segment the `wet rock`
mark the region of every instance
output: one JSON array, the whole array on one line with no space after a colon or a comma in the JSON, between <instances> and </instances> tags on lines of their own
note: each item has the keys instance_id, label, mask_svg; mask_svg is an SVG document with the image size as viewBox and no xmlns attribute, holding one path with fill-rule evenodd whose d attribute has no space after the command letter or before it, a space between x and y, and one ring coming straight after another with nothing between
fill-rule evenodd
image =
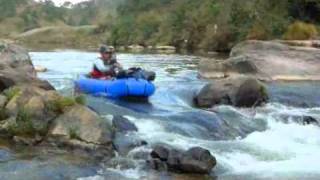
<instances>
[{"instance_id":1,"label":"wet rock","mask_svg":"<svg viewBox=\"0 0 320 180\"><path fill-rule=\"evenodd\" d=\"M236 91L235 97L232 99L234 100L233 104L238 107L247 107L258 106L262 104L260 103L266 102L268 98L268 95L266 91L266 87L260 82L255 79L250 78L243 81L240 86Z\"/></svg>"},{"instance_id":2,"label":"wet rock","mask_svg":"<svg viewBox=\"0 0 320 180\"><path fill-rule=\"evenodd\" d=\"M153 169L160 171L167 171L168 169L168 168L167 164L163 161L159 160L161 159L153 158L155 159L147 160L147 162L148 166Z\"/></svg>"},{"instance_id":3,"label":"wet rock","mask_svg":"<svg viewBox=\"0 0 320 180\"><path fill-rule=\"evenodd\" d=\"M109 168L119 169L121 170L132 169L136 168L136 162L131 159L120 157L117 157L113 158L106 163L106 166Z\"/></svg>"},{"instance_id":4,"label":"wet rock","mask_svg":"<svg viewBox=\"0 0 320 180\"><path fill-rule=\"evenodd\" d=\"M113 121L112 119L113 128L115 132L125 132L134 131L138 131L137 127L130 121L126 118L122 116L114 116Z\"/></svg>"},{"instance_id":5,"label":"wet rock","mask_svg":"<svg viewBox=\"0 0 320 180\"><path fill-rule=\"evenodd\" d=\"M304 116L302 117L303 121L303 124L307 125L312 124L314 124L319 125L319 124L318 120L311 116Z\"/></svg>"},{"instance_id":6,"label":"wet rock","mask_svg":"<svg viewBox=\"0 0 320 180\"><path fill-rule=\"evenodd\" d=\"M208 174L216 165L216 161L215 157L212 156L209 151L200 147L194 147L196 148L192 148L185 152L181 159L180 163L181 165L181 170L184 172L195 173L204 174Z\"/></svg>"},{"instance_id":7,"label":"wet rock","mask_svg":"<svg viewBox=\"0 0 320 180\"><path fill-rule=\"evenodd\" d=\"M150 154L152 158L159 159L162 161L167 161L169 156L170 149L166 147L158 145L159 146L154 147L151 153Z\"/></svg>"},{"instance_id":8,"label":"wet rock","mask_svg":"<svg viewBox=\"0 0 320 180\"><path fill-rule=\"evenodd\" d=\"M176 149L171 149L169 153L168 160L166 162L168 166L168 168L170 171L177 172L182 172L181 165L181 160L184 152L180 150Z\"/></svg>"},{"instance_id":9,"label":"wet rock","mask_svg":"<svg viewBox=\"0 0 320 180\"><path fill-rule=\"evenodd\" d=\"M113 140L113 145L115 149L119 154L124 156L128 154L131 150L135 149L135 148L143 146L147 144L147 142L146 142L136 135L132 133L125 134L123 133L115 133Z\"/></svg>"},{"instance_id":10,"label":"wet rock","mask_svg":"<svg viewBox=\"0 0 320 180\"><path fill-rule=\"evenodd\" d=\"M136 160L148 160L150 156L150 151L145 149L139 148L138 148L134 150L129 153L128 156L129 157Z\"/></svg>"},{"instance_id":11,"label":"wet rock","mask_svg":"<svg viewBox=\"0 0 320 180\"><path fill-rule=\"evenodd\" d=\"M258 106L262 104L268 100L268 96L266 88L263 84L256 79L248 77L239 77L237 78L233 78L215 81L207 85L196 95L195 100L196 105L200 107L210 107L221 104L231 105L239 107L247 107Z\"/></svg>"},{"instance_id":12,"label":"wet rock","mask_svg":"<svg viewBox=\"0 0 320 180\"><path fill-rule=\"evenodd\" d=\"M200 147L195 147L185 151L180 150L169 147L159 145L153 148L151 154L152 160L147 161L151 168L158 170L168 169L169 171L182 173L205 174L209 174L216 165L216 161L215 157L211 155L209 151Z\"/></svg>"},{"instance_id":13,"label":"wet rock","mask_svg":"<svg viewBox=\"0 0 320 180\"><path fill-rule=\"evenodd\" d=\"M295 123L303 125L311 125L309 124L316 125L320 125L319 121L315 118L309 115L297 115L285 114L281 114L278 119L279 120L284 123L288 124L289 123Z\"/></svg>"}]
</instances>

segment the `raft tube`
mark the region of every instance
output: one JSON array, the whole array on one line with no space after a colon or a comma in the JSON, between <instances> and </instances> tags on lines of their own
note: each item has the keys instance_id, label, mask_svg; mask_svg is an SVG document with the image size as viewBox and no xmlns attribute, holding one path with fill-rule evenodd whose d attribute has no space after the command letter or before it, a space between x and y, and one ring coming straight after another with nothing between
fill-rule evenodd
<instances>
[{"instance_id":1,"label":"raft tube","mask_svg":"<svg viewBox=\"0 0 320 180\"><path fill-rule=\"evenodd\" d=\"M102 96L100 95L114 98L129 97L143 97L145 98L150 96L153 95L156 89L154 84L153 83L143 79L127 78L123 79L105 80L93 79L85 77L80 77L79 79L75 81L76 89L81 92L93 95Z\"/></svg>"}]
</instances>

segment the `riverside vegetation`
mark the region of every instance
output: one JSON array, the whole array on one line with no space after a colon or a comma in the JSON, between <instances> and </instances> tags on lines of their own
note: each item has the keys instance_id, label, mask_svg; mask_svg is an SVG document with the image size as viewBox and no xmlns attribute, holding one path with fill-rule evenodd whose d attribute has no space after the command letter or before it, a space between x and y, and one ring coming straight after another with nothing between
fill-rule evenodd
<instances>
[{"instance_id":1,"label":"riverside vegetation","mask_svg":"<svg viewBox=\"0 0 320 180\"><path fill-rule=\"evenodd\" d=\"M120 1L104 0L92 0L73 5L67 2L60 7L55 6L50 0L46 0L41 3L30 0L15 0L9 1L1 0L0 5L2 9L0 15L0 37L15 38L27 44L52 44L58 46L65 45L69 47L89 47L95 44L103 42L117 46L128 46L134 44L138 44L143 46L170 45L180 49L191 51L202 49L206 51L228 51L238 42L248 39L265 40L276 39L312 39L317 37L320 13L320 2L316 0L286 0L282 1L268 0L248 0L242 1L232 0L228 1L218 0L203 0L199 1L187 0L151 0L147 1L139 0L124 0ZM81 31L73 26L84 26ZM55 27L43 30L46 26ZM32 30L30 33L25 33Z\"/></svg>"}]
</instances>

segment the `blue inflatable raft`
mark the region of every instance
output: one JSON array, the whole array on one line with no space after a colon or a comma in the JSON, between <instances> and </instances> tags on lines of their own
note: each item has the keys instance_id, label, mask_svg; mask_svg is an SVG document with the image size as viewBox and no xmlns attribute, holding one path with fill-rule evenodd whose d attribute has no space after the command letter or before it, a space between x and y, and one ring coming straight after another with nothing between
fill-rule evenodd
<instances>
[{"instance_id":1,"label":"blue inflatable raft","mask_svg":"<svg viewBox=\"0 0 320 180\"><path fill-rule=\"evenodd\" d=\"M129 78L109 80L105 80L93 79L85 77L80 77L79 79L75 81L76 89L84 93L90 94L92 95L105 96L113 98L132 97L141 97L145 98L150 96L153 95L156 89L153 83L143 79Z\"/></svg>"}]
</instances>

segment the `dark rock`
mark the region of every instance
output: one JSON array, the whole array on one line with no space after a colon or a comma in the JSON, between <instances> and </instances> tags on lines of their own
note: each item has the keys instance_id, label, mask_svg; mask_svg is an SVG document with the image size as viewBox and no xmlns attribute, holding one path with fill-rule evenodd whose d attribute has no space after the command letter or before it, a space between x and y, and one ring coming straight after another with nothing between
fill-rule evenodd
<instances>
[{"instance_id":1,"label":"dark rock","mask_svg":"<svg viewBox=\"0 0 320 180\"><path fill-rule=\"evenodd\" d=\"M152 151L150 155L151 155L152 158L157 158L161 160L162 161L167 161L169 156L170 149L166 147L158 145L159 146L155 146Z\"/></svg>"},{"instance_id":2,"label":"dark rock","mask_svg":"<svg viewBox=\"0 0 320 180\"><path fill-rule=\"evenodd\" d=\"M311 116L304 116L302 117L303 121L304 126L305 125L314 124L319 125L319 124L318 120Z\"/></svg>"},{"instance_id":3,"label":"dark rock","mask_svg":"<svg viewBox=\"0 0 320 180\"><path fill-rule=\"evenodd\" d=\"M221 104L237 106L238 107L247 107L258 106L267 101L268 97L267 91L264 85L256 79L248 77L237 77L239 78L234 78L215 81L212 83L207 85L196 95L195 100L196 105L200 107L210 107Z\"/></svg>"},{"instance_id":4,"label":"dark rock","mask_svg":"<svg viewBox=\"0 0 320 180\"><path fill-rule=\"evenodd\" d=\"M284 114L280 114L279 118L277 119L280 121L287 124L290 123L297 123L303 125L311 125L309 124L315 125L319 125L319 123L317 119L309 115L300 115Z\"/></svg>"},{"instance_id":5,"label":"dark rock","mask_svg":"<svg viewBox=\"0 0 320 180\"><path fill-rule=\"evenodd\" d=\"M209 174L216 165L216 161L215 157L211 155L209 151L200 147L196 147L192 148L187 151L184 151L159 145L153 148L151 155L152 159L148 161L151 167L157 170L159 169L163 170L164 164L165 162L166 167L169 171L181 173L205 174Z\"/></svg>"},{"instance_id":6,"label":"dark rock","mask_svg":"<svg viewBox=\"0 0 320 180\"><path fill-rule=\"evenodd\" d=\"M122 116L114 116L113 121L112 119L113 128L115 131L116 132L125 132L134 131L138 131L137 127L130 121L124 117Z\"/></svg>"},{"instance_id":7,"label":"dark rock","mask_svg":"<svg viewBox=\"0 0 320 180\"><path fill-rule=\"evenodd\" d=\"M168 160L166 161L168 166L168 168L170 171L177 172L182 172L181 165L181 159L183 155L183 151L175 149L171 149L169 153Z\"/></svg>"},{"instance_id":8,"label":"dark rock","mask_svg":"<svg viewBox=\"0 0 320 180\"><path fill-rule=\"evenodd\" d=\"M190 148L187 152L185 152L180 162L181 166L180 167L183 172L203 174L210 173L211 169L216 166L216 161L215 157L212 156L209 151L204 149L200 147Z\"/></svg>"},{"instance_id":9,"label":"dark rock","mask_svg":"<svg viewBox=\"0 0 320 180\"><path fill-rule=\"evenodd\" d=\"M237 90L234 99L234 105L238 107L249 107L262 105L260 104L268 100L268 96L266 90L266 88L259 82L255 79L248 79L244 81Z\"/></svg>"},{"instance_id":10,"label":"dark rock","mask_svg":"<svg viewBox=\"0 0 320 180\"><path fill-rule=\"evenodd\" d=\"M154 159L148 160L147 163L150 167L150 168L160 171L164 171L168 170L167 164L159 159L155 158Z\"/></svg>"},{"instance_id":11,"label":"dark rock","mask_svg":"<svg viewBox=\"0 0 320 180\"><path fill-rule=\"evenodd\" d=\"M11 79L4 76L1 76L0 74L0 89L1 93L2 91L15 85L16 83L12 80Z\"/></svg>"}]
</instances>

